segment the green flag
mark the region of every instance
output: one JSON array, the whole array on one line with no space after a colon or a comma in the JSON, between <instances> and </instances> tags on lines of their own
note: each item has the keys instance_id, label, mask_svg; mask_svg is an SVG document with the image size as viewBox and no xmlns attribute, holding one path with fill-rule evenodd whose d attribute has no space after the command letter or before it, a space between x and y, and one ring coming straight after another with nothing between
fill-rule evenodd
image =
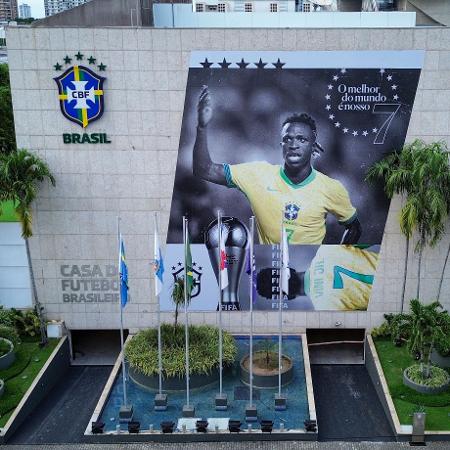
<instances>
[{"instance_id":1,"label":"green flag","mask_svg":"<svg viewBox=\"0 0 450 450\"><path fill-rule=\"evenodd\" d=\"M186 232L185 253L185 260L187 279L187 283L186 283L188 300L189 302L194 282L193 278L192 259L190 244L189 233L187 227L186 228Z\"/></svg>"}]
</instances>

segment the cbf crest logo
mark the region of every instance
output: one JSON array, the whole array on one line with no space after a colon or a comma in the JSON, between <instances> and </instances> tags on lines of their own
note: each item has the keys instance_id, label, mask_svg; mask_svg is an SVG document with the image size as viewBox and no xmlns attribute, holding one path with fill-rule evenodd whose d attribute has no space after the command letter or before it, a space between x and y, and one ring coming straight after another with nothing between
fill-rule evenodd
<instances>
[{"instance_id":1,"label":"cbf crest logo","mask_svg":"<svg viewBox=\"0 0 450 450\"><path fill-rule=\"evenodd\" d=\"M298 213L300 209L300 207L294 203L290 203L285 205L284 217L288 220L296 220L298 216Z\"/></svg>"},{"instance_id":2,"label":"cbf crest logo","mask_svg":"<svg viewBox=\"0 0 450 450\"><path fill-rule=\"evenodd\" d=\"M104 95L103 84L106 78L95 73L93 69L104 71L107 67L102 63L96 65L96 59L91 56L83 64L84 55L79 52L75 56L75 63L77 64L72 65L72 58L67 55L64 59L64 65L70 65L60 76L54 78L58 87L60 106L62 112L65 117L71 121L78 124L84 129L91 123L98 119L102 116L104 109ZM63 70L63 65L56 63L54 67L56 71ZM83 65L87 63L90 66Z\"/></svg>"},{"instance_id":3,"label":"cbf crest logo","mask_svg":"<svg viewBox=\"0 0 450 450\"><path fill-rule=\"evenodd\" d=\"M193 262L192 266L192 270L193 282L192 289L190 297L193 298L199 295L201 291L201 287L202 267L198 266L196 262ZM180 262L178 262L176 266L172 266L171 271L175 283L179 278L184 278L184 265Z\"/></svg>"}]
</instances>

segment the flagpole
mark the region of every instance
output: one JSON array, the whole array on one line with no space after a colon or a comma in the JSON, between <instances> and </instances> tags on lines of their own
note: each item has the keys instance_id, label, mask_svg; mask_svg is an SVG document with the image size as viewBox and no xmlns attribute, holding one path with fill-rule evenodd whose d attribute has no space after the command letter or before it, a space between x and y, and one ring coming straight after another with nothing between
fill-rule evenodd
<instances>
[{"instance_id":1,"label":"flagpole","mask_svg":"<svg viewBox=\"0 0 450 450\"><path fill-rule=\"evenodd\" d=\"M187 218L183 216L183 224L184 246L184 302L185 324L185 355L186 377L186 397L187 407L190 408L189 387L189 346L188 323L188 310L187 306L188 300L188 276L187 263Z\"/></svg>"},{"instance_id":2,"label":"flagpole","mask_svg":"<svg viewBox=\"0 0 450 450\"><path fill-rule=\"evenodd\" d=\"M154 214L154 272L155 294L157 302L157 322L158 328L157 327L158 336L158 379L159 385L158 394L155 395L154 406L155 411L167 411L167 394L162 394L162 347L161 324L161 318L160 295L162 289L164 268L162 255L159 238L158 228L157 211Z\"/></svg>"},{"instance_id":3,"label":"flagpole","mask_svg":"<svg viewBox=\"0 0 450 450\"><path fill-rule=\"evenodd\" d=\"M159 394L162 394L162 349L161 326L161 316L160 301L160 297L157 292L156 296L158 308L157 316L158 328L158 361L159 383ZM157 214L155 211L154 216L154 223L155 243L155 247L157 242L156 236L158 232L157 221ZM155 272L155 287L157 286L157 276ZM155 254L160 249L155 248L154 250ZM158 290L155 288L155 292Z\"/></svg>"},{"instance_id":4,"label":"flagpole","mask_svg":"<svg viewBox=\"0 0 450 450\"><path fill-rule=\"evenodd\" d=\"M218 211L218 263L219 271L218 275L219 295L219 392L220 396L222 395L223 385L223 380L222 376L223 368L223 355L222 316L222 284L221 259L222 237L221 222L221 218L220 211Z\"/></svg>"},{"instance_id":5,"label":"flagpole","mask_svg":"<svg viewBox=\"0 0 450 450\"><path fill-rule=\"evenodd\" d=\"M121 264L122 246L122 242L120 232L120 218L121 217L117 216L117 231L119 247L119 252L118 275L119 296L120 312L120 338L121 344L122 366L123 392L123 405L127 406L126 376L125 369L124 341L123 324L123 311L121 293Z\"/></svg>"},{"instance_id":6,"label":"flagpole","mask_svg":"<svg viewBox=\"0 0 450 450\"><path fill-rule=\"evenodd\" d=\"M279 328L278 345L279 349L278 353L278 393L281 397L281 378L282 346L282 312L283 290L283 264L284 230L283 217L282 215L281 226L280 253L280 260L279 283Z\"/></svg>"},{"instance_id":7,"label":"flagpole","mask_svg":"<svg viewBox=\"0 0 450 450\"><path fill-rule=\"evenodd\" d=\"M250 378L249 382L250 388L250 407L254 406L253 405L253 318L254 284L253 278L254 274L254 266L253 262L254 254L254 215L250 219L250 243L249 241L250 249L250 356L250 373L249 371Z\"/></svg>"}]
</instances>

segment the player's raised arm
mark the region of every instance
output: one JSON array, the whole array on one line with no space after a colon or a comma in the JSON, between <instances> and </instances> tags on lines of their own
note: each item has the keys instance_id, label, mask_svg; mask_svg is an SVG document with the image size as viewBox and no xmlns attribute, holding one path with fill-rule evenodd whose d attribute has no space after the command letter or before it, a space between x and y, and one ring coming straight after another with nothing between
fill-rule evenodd
<instances>
[{"instance_id":1,"label":"player's raised arm","mask_svg":"<svg viewBox=\"0 0 450 450\"><path fill-rule=\"evenodd\" d=\"M223 165L221 164L214 163L211 158L208 147L207 132L207 128L213 114L211 95L207 86L204 86L201 92L198 103L198 121L196 139L193 151L193 172L194 176L198 177L211 182L222 185L227 185L227 181L225 177Z\"/></svg>"}]
</instances>

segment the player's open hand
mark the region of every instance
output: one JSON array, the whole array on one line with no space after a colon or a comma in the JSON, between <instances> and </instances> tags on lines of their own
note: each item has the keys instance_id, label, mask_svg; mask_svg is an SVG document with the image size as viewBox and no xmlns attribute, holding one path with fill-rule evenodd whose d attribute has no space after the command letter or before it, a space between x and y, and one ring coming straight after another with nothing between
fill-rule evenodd
<instances>
[{"instance_id":1,"label":"player's open hand","mask_svg":"<svg viewBox=\"0 0 450 450\"><path fill-rule=\"evenodd\" d=\"M208 86L204 85L202 89L199 99L198 104L198 125L201 127L206 127L210 121L212 117L213 113L211 95L208 89Z\"/></svg>"}]
</instances>

